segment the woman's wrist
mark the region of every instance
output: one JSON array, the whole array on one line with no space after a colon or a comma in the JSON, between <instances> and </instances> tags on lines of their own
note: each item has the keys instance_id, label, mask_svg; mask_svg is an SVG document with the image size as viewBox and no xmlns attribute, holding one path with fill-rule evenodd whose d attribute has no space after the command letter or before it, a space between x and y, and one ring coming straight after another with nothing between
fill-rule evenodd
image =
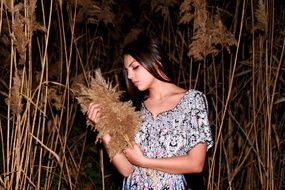
<instances>
[{"instance_id":1,"label":"woman's wrist","mask_svg":"<svg viewBox=\"0 0 285 190\"><path fill-rule=\"evenodd\" d=\"M104 145L104 146L108 146L108 144L109 144L111 140L111 136L109 134L105 134L104 136L103 134L102 141Z\"/></svg>"},{"instance_id":2,"label":"woman's wrist","mask_svg":"<svg viewBox=\"0 0 285 190\"><path fill-rule=\"evenodd\" d=\"M150 163L152 159L153 158L144 157L141 159L140 166L140 167L147 168L149 168Z\"/></svg>"}]
</instances>

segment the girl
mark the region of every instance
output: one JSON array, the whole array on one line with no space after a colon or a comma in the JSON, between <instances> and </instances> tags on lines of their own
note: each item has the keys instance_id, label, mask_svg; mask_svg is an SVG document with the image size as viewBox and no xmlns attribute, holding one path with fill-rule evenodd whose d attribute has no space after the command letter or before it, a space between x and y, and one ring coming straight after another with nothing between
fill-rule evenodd
<instances>
[{"instance_id":1,"label":"girl","mask_svg":"<svg viewBox=\"0 0 285 190\"><path fill-rule=\"evenodd\" d=\"M132 189L137 190L151 189L155 190L170 189L186 189L186 184L184 174L191 173L200 173L203 169L207 150L211 147L213 143L209 126L207 111L207 101L204 95L200 92L192 89L186 90L174 84L171 75L171 71L168 62L163 56L159 42L157 39L140 36L134 41L125 46L123 53L124 63L129 91L134 86L137 93L129 93L136 97L142 97L140 104L140 110L143 116L143 119L139 126L139 130L135 136L135 142L133 142L133 147L128 147L121 153L116 154L111 161L124 177L123 189L130 190ZM100 106L97 104L91 104L87 114L88 118L95 123L98 122L100 115ZM107 134L102 140L106 147L112 138Z\"/></svg>"}]
</instances>

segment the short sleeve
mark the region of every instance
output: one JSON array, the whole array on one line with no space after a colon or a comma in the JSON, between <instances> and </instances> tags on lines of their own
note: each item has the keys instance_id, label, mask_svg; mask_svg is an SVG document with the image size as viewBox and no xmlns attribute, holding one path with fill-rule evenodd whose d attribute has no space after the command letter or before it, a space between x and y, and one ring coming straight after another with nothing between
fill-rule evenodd
<instances>
[{"instance_id":1,"label":"short sleeve","mask_svg":"<svg viewBox=\"0 0 285 190\"><path fill-rule=\"evenodd\" d=\"M186 115L184 123L186 126L187 130L186 134L187 138L187 142L186 149L188 151L198 144L202 143L207 142L207 150L213 146L213 141L209 123L208 116L208 105L207 100L204 94L198 91L194 91L191 93L189 93L189 98L188 96L186 108L187 110Z\"/></svg>"}]
</instances>

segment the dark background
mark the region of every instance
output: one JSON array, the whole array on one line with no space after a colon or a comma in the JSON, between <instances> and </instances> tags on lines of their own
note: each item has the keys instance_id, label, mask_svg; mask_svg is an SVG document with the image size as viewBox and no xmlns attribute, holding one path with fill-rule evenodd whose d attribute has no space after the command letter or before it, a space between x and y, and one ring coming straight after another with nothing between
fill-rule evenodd
<instances>
[{"instance_id":1,"label":"dark background","mask_svg":"<svg viewBox=\"0 0 285 190\"><path fill-rule=\"evenodd\" d=\"M209 116L215 144L209 152L203 174L188 176L191 185L200 189L285 189L284 128L285 84L284 41L284 5L278 1L262 0L243 1L239 0L216 0L212 1L192 0L179 1L175 0L163 1L151 0L141 1L113 0L101 1L93 0L37 1L28 0L1 1L0 34L0 141L0 188L9 189L118 189L123 179L113 167L104 149L100 143L95 144L96 133L86 126L86 120L73 93L75 83L86 83L88 75L93 75L96 68L100 68L104 76L121 89L125 90L122 68L121 50L124 44L140 33L159 36L172 65L177 84L187 89L192 88L205 92L209 105Z\"/></svg>"}]
</instances>

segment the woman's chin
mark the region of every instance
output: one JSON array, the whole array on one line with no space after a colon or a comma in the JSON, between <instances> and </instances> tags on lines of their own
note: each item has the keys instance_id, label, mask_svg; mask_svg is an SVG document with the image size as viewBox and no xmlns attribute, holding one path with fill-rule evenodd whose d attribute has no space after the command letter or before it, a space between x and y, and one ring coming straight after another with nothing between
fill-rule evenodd
<instances>
[{"instance_id":1,"label":"woman's chin","mask_svg":"<svg viewBox=\"0 0 285 190\"><path fill-rule=\"evenodd\" d=\"M136 88L140 91L145 91L147 89L141 86L136 86Z\"/></svg>"}]
</instances>

